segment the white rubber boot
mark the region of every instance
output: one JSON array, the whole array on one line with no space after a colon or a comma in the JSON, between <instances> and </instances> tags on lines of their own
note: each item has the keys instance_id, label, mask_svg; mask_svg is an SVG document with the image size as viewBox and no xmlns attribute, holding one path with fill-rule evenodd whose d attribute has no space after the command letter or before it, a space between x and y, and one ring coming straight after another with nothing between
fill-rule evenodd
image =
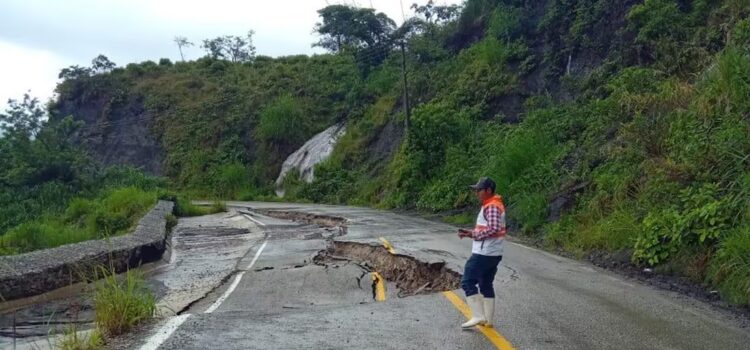
<instances>
[{"instance_id":1,"label":"white rubber boot","mask_svg":"<svg viewBox=\"0 0 750 350\"><path fill-rule=\"evenodd\" d=\"M476 294L471 296L467 297L467 303L471 309L472 315L471 319L461 325L462 328L470 328L480 324L486 322L484 317L483 306L483 298L480 294Z\"/></svg>"},{"instance_id":2,"label":"white rubber boot","mask_svg":"<svg viewBox=\"0 0 750 350\"><path fill-rule=\"evenodd\" d=\"M487 327L493 327L493 317L494 313L495 299L493 298L484 298L483 301L483 307L485 319L485 323L483 325Z\"/></svg>"}]
</instances>

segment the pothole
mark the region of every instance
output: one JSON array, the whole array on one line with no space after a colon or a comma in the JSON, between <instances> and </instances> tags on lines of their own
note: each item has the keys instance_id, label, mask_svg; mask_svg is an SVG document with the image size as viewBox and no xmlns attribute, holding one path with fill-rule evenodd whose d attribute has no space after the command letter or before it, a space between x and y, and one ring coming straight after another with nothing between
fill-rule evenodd
<instances>
[{"instance_id":1,"label":"pothole","mask_svg":"<svg viewBox=\"0 0 750 350\"><path fill-rule=\"evenodd\" d=\"M387 249L381 246L352 242L345 242L331 241L328 248L318 253L313 259L314 263L327 266L333 264L339 264L343 261L352 261L367 271L376 272L388 282L395 283L401 297L459 289L462 274L448 268L445 262L429 263L420 261L415 258L409 256L389 253Z\"/></svg>"}]
</instances>

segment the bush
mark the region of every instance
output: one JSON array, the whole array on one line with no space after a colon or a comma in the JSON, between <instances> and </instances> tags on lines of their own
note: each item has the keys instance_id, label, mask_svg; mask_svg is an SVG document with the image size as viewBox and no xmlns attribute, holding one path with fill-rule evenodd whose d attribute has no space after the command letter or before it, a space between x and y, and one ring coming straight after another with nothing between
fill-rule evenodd
<instances>
[{"instance_id":1,"label":"bush","mask_svg":"<svg viewBox=\"0 0 750 350\"><path fill-rule=\"evenodd\" d=\"M127 271L122 278L102 267L100 271L102 279L98 281L95 287L94 297L95 325L107 336L117 336L129 330L134 326L153 317L155 310L155 299L153 295L148 289L141 273L134 270Z\"/></svg>"},{"instance_id":2,"label":"bush","mask_svg":"<svg viewBox=\"0 0 750 350\"><path fill-rule=\"evenodd\" d=\"M174 214L180 217L187 217L207 215L226 211L226 207L225 203L217 201L208 207L194 205L191 200L183 196L177 196L175 201Z\"/></svg>"},{"instance_id":3,"label":"bush","mask_svg":"<svg viewBox=\"0 0 750 350\"><path fill-rule=\"evenodd\" d=\"M67 225L59 220L52 218L43 218L35 221L24 223L12 229L2 236L0 236L0 255L6 255L23 253L35 250L51 248L66 244L75 243L95 238L90 235L87 231L76 227Z\"/></svg>"},{"instance_id":4,"label":"bush","mask_svg":"<svg viewBox=\"0 0 750 350\"><path fill-rule=\"evenodd\" d=\"M508 41L521 34L523 30L522 23L522 11L521 9L508 6L498 6L492 13L492 15L489 20L487 33L497 39Z\"/></svg>"},{"instance_id":5,"label":"bush","mask_svg":"<svg viewBox=\"0 0 750 350\"><path fill-rule=\"evenodd\" d=\"M54 345L54 349L67 350L96 350L104 348L104 341L103 336L100 331L96 328L84 334L79 333L74 323L73 325L66 329L62 339Z\"/></svg>"},{"instance_id":6,"label":"bush","mask_svg":"<svg viewBox=\"0 0 750 350\"><path fill-rule=\"evenodd\" d=\"M258 136L266 142L292 144L298 144L305 141L309 134L309 127L308 118L306 118L304 109L299 101L290 95L286 94L276 99L274 102L264 108L260 115L260 120L257 129Z\"/></svg>"},{"instance_id":7,"label":"bush","mask_svg":"<svg viewBox=\"0 0 750 350\"><path fill-rule=\"evenodd\" d=\"M546 220L548 198L556 185L557 173L555 167L555 162L561 149L553 144L549 137L541 130L531 126L527 128L520 128L510 131L504 139L490 134L485 142L486 146L482 153L489 155L489 160L485 162L483 173L495 179L497 186L497 191L504 196L509 207L509 218L518 220L527 231L539 228Z\"/></svg>"},{"instance_id":8,"label":"bush","mask_svg":"<svg viewBox=\"0 0 750 350\"><path fill-rule=\"evenodd\" d=\"M170 232L171 232L174 227L178 224L178 220L176 216L174 214L170 213L166 215L166 223L167 231Z\"/></svg>"},{"instance_id":9,"label":"bush","mask_svg":"<svg viewBox=\"0 0 750 350\"><path fill-rule=\"evenodd\" d=\"M667 260L673 254L687 246L715 244L721 236L731 227L732 219L736 214L736 210L731 206L734 202L731 197L723 196L719 193L717 184L705 184L698 188L689 187L680 191L680 205L676 207L671 207L659 212L652 212L643 220L644 228L643 234L635 243L634 261L645 262L652 266Z\"/></svg>"},{"instance_id":10,"label":"bush","mask_svg":"<svg viewBox=\"0 0 750 350\"><path fill-rule=\"evenodd\" d=\"M221 166L218 171L218 175L216 180L218 189L217 193L221 196L228 199L238 199L240 192L250 184L250 178L247 170L241 163L233 163L227 165Z\"/></svg>"},{"instance_id":11,"label":"bush","mask_svg":"<svg viewBox=\"0 0 750 350\"><path fill-rule=\"evenodd\" d=\"M743 305L750 305L750 234L750 227L746 225L735 228L719 245L719 248L715 254L710 264L708 274L708 281L717 286L722 295L733 303Z\"/></svg>"},{"instance_id":12,"label":"bush","mask_svg":"<svg viewBox=\"0 0 750 350\"><path fill-rule=\"evenodd\" d=\"M108 195L102 198L93 200L78 198L72 200L62 215L57 216L51 215L21 224L10 230L4 235L0 237L0 254L5 255L22 253L35 250L55 247L67 244L117 235L125 233L134 226L141 217L153 207L157 200L156 192L148 192L132 187L112 190Z\"/></svg>"}]
</instances>

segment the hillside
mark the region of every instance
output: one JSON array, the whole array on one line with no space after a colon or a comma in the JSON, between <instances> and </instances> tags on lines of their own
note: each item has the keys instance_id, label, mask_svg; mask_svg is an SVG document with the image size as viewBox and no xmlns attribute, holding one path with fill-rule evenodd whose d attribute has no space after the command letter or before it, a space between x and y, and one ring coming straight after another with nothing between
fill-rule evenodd
<instances>
[{"instance_id":1,"label":"hillside","mask_svg":"<svg viewBox=\"0 0 750 350\"><path fill-rule=\"evenodd\" d=\"M147 62L90 74L71 75L58 86L59 98L51 107L53 120L69 115L87 124L73 138L104 164L128 164L170 179L175 187L200 196L259 200L273 195L273 182L285 158L318 131L344 121L348 129L329 159L316 169L316 180L307 185L289 176L286 185L287 199L413 209L444 213L454 222L470 222L472 197L464 188L482 174L494 177L509 206L512 223L519 232L536 237L547 245L582 254L589 251L624 252L636 264L683 276L719 289L730 302L750 304L750 85L750 5L743 1L622 1L586 0L576 1L468 0L461 10L424 6L418 17L390 34L396 40L348 44L324 55L274 58L257 57L242 63L208 57L189 62ZM404 39L409 101L413 107L408 131L402 100L402 57L398 42Z\"/></svg>"}]
</instances>

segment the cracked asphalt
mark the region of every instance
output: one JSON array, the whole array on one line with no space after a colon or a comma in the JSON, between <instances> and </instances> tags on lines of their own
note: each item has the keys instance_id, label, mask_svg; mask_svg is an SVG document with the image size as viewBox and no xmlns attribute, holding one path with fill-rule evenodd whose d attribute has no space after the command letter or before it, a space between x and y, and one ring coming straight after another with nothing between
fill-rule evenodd
<instances>
[{"instance_id":1,"label":"cracked asphalt","mask_svg":"<svg viewBox=\"0 0 750 350\"><path fill-rule=\"evenodd\" d=\"M462 331L459 326L465 318L441 292L400 298L393 282L386 285L386 301L376 302L373 298L370 279L360 265L345 261L314 264L312 259L327 246L326 239L335 235L331 230L257 214L246 215L233 211L226 214L181 221L175 231L171 261L152 275L151 280L160 289L160 305L168 311L163 320L117 344L115 348L127 348L194 349L490 349L497 348L486 336L476 330ZM699 301L638 283L593 266L509 242L495 282L497 294L495 329L517 349L750 349L750 331L735 317ZM342 217L348 220L346 233L335 240L381 245L380 237L386 238L399 254L409 255L426 262L444 262L448 267L459 271L470 254L470 241L456 238L453 226L366 208L278 203L228 202L231 210L284 210Z\"/></svg>"}]
</instances>

